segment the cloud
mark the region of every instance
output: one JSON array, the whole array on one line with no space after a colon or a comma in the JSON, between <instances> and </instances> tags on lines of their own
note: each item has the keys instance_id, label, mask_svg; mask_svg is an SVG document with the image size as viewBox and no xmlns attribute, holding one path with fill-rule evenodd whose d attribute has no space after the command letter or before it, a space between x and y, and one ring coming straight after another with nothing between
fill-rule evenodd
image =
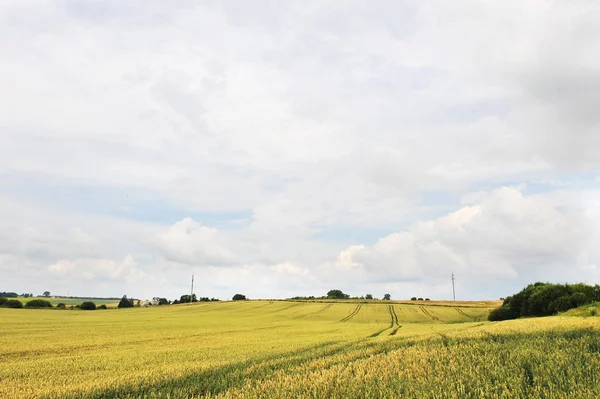
<instances>
[{"instance_id":1,"label":"cloud","mask_svg":"<svg viewBox=\"0 0 600 399\"><path fill-rule=\"evenodd\" d=\"M525 196L516 188L504 187L484 194L474 203L437 219L417 223L408 230L394 233L380 239L371 246L355 245L343 250L335 261L327 263L322 267L330 272L345 271L373 281L399 282L406 281L418 281L426 285L433 285L447 279L453 271L468 280L511 279L523 278L552 279L567 278L566 265L575 266L579 264L579 256L586 248L586 239L590 232L589 226L577 215L561 210L543 197Z\"/></svg>"},{"instance_id":2,"label":"cloud","mask_svg":"<svg viewBox=\"0 0 600 399\"><path fill-rule=\"evenodd\" d=\"M272 269L278 273L283 274L288 273L286 274L301 276L306 276L310 273L308 269L296 266L289 262L280 263L273 266Z\"/></svg>"},{"instance_id":3,"label":"cloud","mask_svg":"<svg viewBox=\"0 0 600 399\"><path fill-rule=\"evenodd\" d=\"M124 280L130 282L137 281L141 279L145 276L145 272L139 268L135 260L132 256L128 255L122 261L118 261L107 259L88 258L72 260L66 259L62 259L53 264L48 266L48 270L52 273L60 276L71 275L82 278L85 280L102 280L106 279L113 280Z\"/></svg>"},{"instance_id":4,"label":"cloud","mask_svg":"<svg viewBox=\"0 0 600 399\"><path fill-rule=\"evenodd\" d=\"M166 260L187 264L204 265L229 265L237 261L234 254L226 247L225 240L217 229L204 226L190 218L186 218L169 227L166 232L160 234L155 243L155 247L159 254L163 256Z\"/></svg>"}]
</instances>

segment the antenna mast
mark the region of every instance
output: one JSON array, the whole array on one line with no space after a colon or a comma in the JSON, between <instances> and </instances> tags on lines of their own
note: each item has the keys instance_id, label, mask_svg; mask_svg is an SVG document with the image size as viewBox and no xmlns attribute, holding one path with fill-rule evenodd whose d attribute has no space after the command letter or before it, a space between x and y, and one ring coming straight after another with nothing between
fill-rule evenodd
<instances>
[{"instance_id":1,"label":"antenna mast","mask_svg":"<svg viewBox=\"0 0 600 399\"><path fill-rule=\"evenodd\" d=\"M191 288L190 299L190 303L192 303L193 292L194 282L194 274L192 274Z\"/></svg>"},{"instance_id":2,"label":"antenna mast","mask_svg":"<svg viewBox=\"0 0 600 399\"><path fill-rule=\"evenodd\" d=\"M455 295L455 280L453 272L452 275L452 279L451 277L452 282L453 292L453 298L454 302L456 300Z\"/></svg>"}]
</instances>

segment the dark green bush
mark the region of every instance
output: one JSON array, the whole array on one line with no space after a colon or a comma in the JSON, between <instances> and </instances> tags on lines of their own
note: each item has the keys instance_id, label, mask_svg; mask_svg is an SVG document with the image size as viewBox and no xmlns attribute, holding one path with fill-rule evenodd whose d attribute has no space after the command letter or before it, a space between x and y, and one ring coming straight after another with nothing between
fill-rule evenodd
<instances>
[{"instance_id":1,"label":"dark green bush","mask_svg":"<svg viewBox=\"0 0 600 399\"><path fill-rule=\"evenodd\" d=\"M96 306L94 302L88 301L84 302L78 307L83 310L96 310Z\"/></svg>"},{"instance_id":2,"label":"dark green bush","mask_svg":"<svg viewBox=\"0 0 600 399\"><path fill-rule=\"evenodd\" d=\"M121 299L118 305L118 308L127 308L134 307L134 302L132 299L128 299L126 295L124 295Z\"/></svg>"},{"instance_id":3,"label":"dark green bush","mask_svg":"<svg viewBox=\"0 0 600 399\"><path fill-rule=\"evenodd\" d=\"M41 299L36 299L29 301L25 304L25 308L52 308L52 304L49 301Z\"/></svg>"},{"instance_id":4,"label":"dark green bush","mask_svg":"<svg viewBox=\"0 0 600 399\"><path fill-rule=\"evenodd\" d=\"M67 306L63 303L58 303L56 307L61 309L65 309L66 307Z\"/></svg>"},{"instance_id":5,"label":"dark green bush","mask_svg":"<svg viewBox=\"0 0 600 399\"><path fill-rule=\"evenodd\" d=\"M4 305L7 301L8 300L4 297L0 297L0 307Z\"/></svg>"},{"instance_id":6,"label":"dark green bush","mask_svg":"<svg viewBox=\"0 0 600 399\"><path fill-rule=\"evenodd\" d=\"M23 308L23 306L22 302L16 299L8 299L3 306L5 307L12 308Z\"/></svg>"},{"instance_id":7,"label":"dark green bush","mask_svg":"<svg viewBox=\"0 0 600 399\"><path fill-rule=\"evenodd\" d=\"M417 297L411 297L411 301L416 301L417 299Z\"/></svg>"},{"instance_id":8,"label":"dark green bush","mask_svg":"<svg viewBox=\"0 0 600 399\"><path fill-rule=\"evenodd\" d=\"M551 315L584 305L585 304L600 300L600 286L589 286L581 283L575 284L556 284L537 282L527 286L517 294L505 298L502 307L491 312L489 316L489 320L494 321L513 319L520 317L537 316L546 316Z\"/></svg>"},{"instance_id":9,"label":"dark green bush","mask_svg":"<svg viewBox=\"0 0 600 399\"><path fill-rule=\"evenodd\" d=\"M105 304L101 304L98 308L99 309L107 309L107 306Z\"/></svg>"}]
</instances>

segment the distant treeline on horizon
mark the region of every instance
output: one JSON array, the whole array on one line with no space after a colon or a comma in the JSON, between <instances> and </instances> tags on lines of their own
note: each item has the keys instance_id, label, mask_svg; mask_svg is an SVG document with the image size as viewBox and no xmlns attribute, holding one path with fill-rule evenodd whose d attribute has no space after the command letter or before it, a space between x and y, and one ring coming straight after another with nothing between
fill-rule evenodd
<instances>
[{"instance_id":1,"label":"distant treeline on horizon","mask_svg":"<svg viewBox=\"0 0 600 399\"><path fill-rule=\"evenodd\" d=\"M101 300L115 300L117 301L121 299L121 297L99 297L77 296L68 296L54 295L51 297L59 298L78 299ZM0 297L11 298L18 298L19 296L28 297L33 297L33 294L24 294L20 295L15 292L0 292ZM137 298L130 298L134 300L137 300Z\"/></svg>"}]
</instances>

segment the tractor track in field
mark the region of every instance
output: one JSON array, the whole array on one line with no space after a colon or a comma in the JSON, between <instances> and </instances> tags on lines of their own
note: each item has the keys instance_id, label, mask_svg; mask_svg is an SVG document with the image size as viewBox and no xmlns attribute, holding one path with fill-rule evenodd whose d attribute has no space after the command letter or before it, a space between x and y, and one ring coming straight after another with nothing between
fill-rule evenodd
<instances>
[{"instance_id":1,"label":"tractor track in field","mask_svg":"<svg viewBox=\"0 0 600 399\"><path fill-rule=\"evenodd\" d=\"M334 305L332 304L334 303L330 304L329 304L317 311L318 312L312 313L315 314L321 313L325 311Z\"/></svg>"},{"instance_id":2,"label":"tractor track in field","mask_svg":"<svg viewBox=\"0 0 600 399\"><path fill-rule=\"evenodd\" d=\"M487 314L487 312L484 312L480 314L476 316L475 315L474 321L481 321L481 318Z\"/></svg>"},{"instance_id":3,"label":"tractor track in field","mask_svg":"<svg viewBox=\"0 0 600 399\"><path fill-rule=\"evenodd\" d=\"M483 317L488 313L486 312L482 312L482 313L475 316L472 316L464 312L462 309L458 308L454 308L459 314L463 316L471 319L476 322L477 322L481 321L482 317Z\"/></svg>"},{"instance_id":4,"label":"tractor track in field","mask_svg":"<svg viewBox=\"0 0 600 399\"><path fill-rule=\"evenodd\" d=\"M394 324L399 325L398 317L395 310L394 305L388 305L388 309L392 320L391 325L392 328Z\"/></svg>"},{"instance_id":5,"label":"tractor track in field","mask_svg":"<svg viewBox=\"0 0 600 399\"><path fill-rule=\"evenodd\" d=\"M458 308L454 308L459 314L464 316L467 317L472 317L470 316L463 311L462 309Z\"/></svg>"},{"instance_id":6,"label":"tractor track in field","mask_svg":"<svg viewBox=\"0 0 600 399\"><path fill-rule=\"evenodd\" d=\"M276 313L284 311L297 306L301 305L301 303L295 303L291 305L274 311L273 313Z\"/></svg>"},{"instance_id":7,"label":"tractor track in field","mask_svg":"<svg viewBox=\"0 0 600 399\"><path fill-rule=\"evenodd\" d=\"M486 312L484 312L476 316L472 316L466 313L461 309L459 308L455 308L455 309L459 314L463 316L471 319L474 321L480 321L480 318L486 314Z\"/></svg>"},{"instance_id":8,"label":"tractor track in field","mask_svg":"<svg viewBox=\"0 0 600 399\"><path fill-rule=\"evenodd\" d=\"M402 327L399 323L399 320L397 314L395 310L395 306L393 305L389 305L389 311L392 319L391 328L393 328L395 323L396 327L396 328L391 331L389 335L392 336L396 334L398 330Z\"/></svg>"},{"instance_id":9,"label":"tractor track in field","mask_svg":"<svg viewBox=\"0 0 600 399\"><path fill-rule=\"evenodd\" d=\"M354 311L340 321L341 322L346 322L351 319L358 314L362 307L362 304L360 304L353 310Z\"/></svg>"},{"instance_id":10,"label":"tractor track in field","mask_svg":"<svg viewBox=\"0 0 600 399\"><path fill-rule=\"evenodd\" d=\"M397 330L402 327L399 325L398 318L393 305L388 305L388 312L390 316L390 326L376 332L369 336L369 338L373 338L379 336L383 334L387 331L391 329L394 329L388 335L395 335L397 331ZM395 325L396 327L394 330Z\"/></svg>"},{"instance_id":11,"label":"tractor track in field","mask_svg":"<svg viewBox=\"0 0 600 399\"><path fill-rule=\"evenodd\" d=\"M302 315L294 317L296 319L301 319L308 318L312 316L314 316L323 312L330 308L334 304L329 304L314 312L304 315Z\"/></svg>"},{"instance_id":12,"label":"tractor track in field","mask_svg":"<svg viewBox=\"0 0 600 399\"><path fill-rule=\"evenodd\" d=\"M400 328L403 328L401 327L403 326L399 325L392 331L391 331L389 335L392 336L396 335L396 334Z\"/></svg>"},{"instance_id":13,"label":"tractor track in field","mask_svg":"<svg viewBox=\"0 0 600 399\"><path fill-rule=\"evenodd\" d=\"M436 320L439 321L439 318L436 316L430 313L425 308L421 306L420 309L424 314L432 318L432 320Z\"/></svg>"}]
</instances>

